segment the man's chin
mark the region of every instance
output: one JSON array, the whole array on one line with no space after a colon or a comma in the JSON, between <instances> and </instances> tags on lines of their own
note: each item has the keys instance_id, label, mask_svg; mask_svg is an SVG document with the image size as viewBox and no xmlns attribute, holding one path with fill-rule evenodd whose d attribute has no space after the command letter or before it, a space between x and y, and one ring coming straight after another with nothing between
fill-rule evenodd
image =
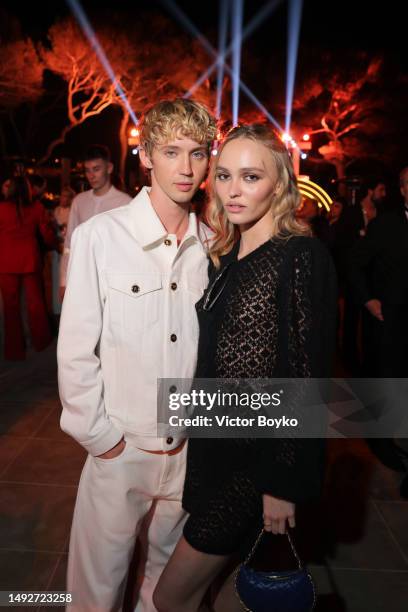
<instances>
[{"instance_id":1,"label":"man's chin","mask_svg":"<svg viewBox=\"0 0 408 612\"><path fill-rule=\"evenodd\" d=\"M193 188L187 192L182 192L178 190L174 190L174 191L171 196L174 202L181 205L190 203L197 189Z\"/></svg>"}]
</instances>

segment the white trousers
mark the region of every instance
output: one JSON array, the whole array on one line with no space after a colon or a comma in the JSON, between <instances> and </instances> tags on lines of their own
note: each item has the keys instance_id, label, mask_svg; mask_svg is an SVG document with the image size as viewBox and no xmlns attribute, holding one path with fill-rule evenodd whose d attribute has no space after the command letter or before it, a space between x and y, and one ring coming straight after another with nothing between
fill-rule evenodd
<instances>
[{"instance_id":1,"label":"white trousers","mask_svg":"<svg viewBox=\"0 0 408 612\"><path fill-rule=\"evenodd\" d=\"M142 583L135 612L155 612L152 595L160 575L181 535L186 516L181 505L181 501L184 482L187 444L176 454L154 454L140 450L127 443L123 452L115 459L102 459L88 456L83 469L79 485L72 526L68 562L67 591L72 593L73 603L65 608L71 612L121 612L128 570L135 544L144 519L149 512L149 523L144 537L146 544L146 558Z\"/></svg>"}]
</instances>

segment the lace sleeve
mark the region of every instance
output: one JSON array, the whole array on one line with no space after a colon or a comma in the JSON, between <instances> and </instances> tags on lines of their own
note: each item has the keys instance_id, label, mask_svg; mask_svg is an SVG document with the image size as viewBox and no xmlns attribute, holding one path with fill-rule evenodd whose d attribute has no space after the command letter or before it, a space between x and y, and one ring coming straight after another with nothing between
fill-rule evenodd
<instances>
[{"instance_id":1,"label":"lace sleeve","mask_svg":"<svg viewBox=\"0 0 408 612\"><path fill-rule=\"evenodd\" d=\"M313 322L312 293L311 287L312 275L312 260L310 251L303 251L295 255L293 259L292 274L288 299L288 353L289 371L291 377L311 377L311 361L310 346L312 338Z\"/></svg>"},{"instance_id":2,"label":"lace sleeve","mask_svg":"<svg viewBox=\"0 0 408 612\"><path fill-rule=\"evenodd\" d=\"M284 336L287 342L287 371L289 376L295 378L328 376L334 345L336 322L336 305L335 272L328 252L319 244L309 249L297 250L291 259L285 280L285 316L280 319L287 323L287 332ZM325 440L321 439L307 439L296 437L296 431L291 436L260 441L259 473L255 476L260 491L295 502L303 501L318 496L320 492L323 473Z\"/></svg>"},{"instance_id":3,"label":"lace sleeve","mask_svg":"<svg viewBox=\"0 0 408 612\"><path fill-rule=\"evenodd\" d=\"M322 378L331 375L335 344L337 317L337 280L333 262L327 250L318 240L313 240L313 248L301 250L295 253L293 258L290 272L291 278L288 291L288 372L291 377L311 377Z\"/></svg>"}]
</instances>

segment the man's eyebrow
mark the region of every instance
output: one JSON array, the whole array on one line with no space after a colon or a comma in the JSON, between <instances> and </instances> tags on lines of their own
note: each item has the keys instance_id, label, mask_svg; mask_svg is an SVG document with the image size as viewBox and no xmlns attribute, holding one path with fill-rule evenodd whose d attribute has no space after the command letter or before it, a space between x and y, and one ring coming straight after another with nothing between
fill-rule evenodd
<instances>
[{"instance_id":1,"label":"man's eyebrow","mask_svg":"<svg viewBox=\"0 0 408 612\"><path fill-rule=\"evenodd\" d=\"M178 150L181 150L181 147L177 145L169 144L163 144L158 147L162 149L166 148ZM207 146L205 145L198 145L198 146L192 149L191 148L191 152L199 151L203 150L207 150Z\"/></svg>"}]
</instances>

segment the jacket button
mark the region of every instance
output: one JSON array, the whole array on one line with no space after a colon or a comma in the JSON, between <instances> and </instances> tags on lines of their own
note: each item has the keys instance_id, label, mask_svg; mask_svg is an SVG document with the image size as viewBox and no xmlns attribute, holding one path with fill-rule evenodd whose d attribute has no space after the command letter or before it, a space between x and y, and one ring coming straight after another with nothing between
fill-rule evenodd
<instances>
[{"instance_id":1,"label":"jacket button","mask_svg":"<svg viewBox=\"0 0 408 612\"><path fill-rule=\"evenodd\" d=\"M166 246L171 246L172 243L170 239L166 239L165 238L164 243Z\"/></svg>"},{"instance_id":2,"label":"jacket button","mask_svg":"<svg viewBox=\"0 0 408 612\"><path fill-rule=\"evenodd\" d=\"M171 393L175 393L177 391L177 387L175 385L171 385L173 386L170 386L169 391Z\"/></svg>"},{"instance_id":3,"label":"jacket button","mask_svg":"<svg viewBox=\"0 0 408 612\"><path fill-rule=\"evenodd\" d=\"M177 284L176 282L172 282L170 286L173 291L175 291L177 288Z\"/></svg>"},{"instance_id":4,"label":"jacket button","mask_svg":"<svg viewBox=\"0 0 408 612\"><path fill-rule=\"evenodd\" d=\"M172 437L168 437L166 440L166 443L170 445L171 444L173 443L173 439Z\"/></svg>"},{"instance_id":5,"label":"jacket button","mask_svg":"<svg viewBox=\"0 0 408 612\"><path fill-rule=\"evenodd\" d=\"M172 342L176 342L177 341L177 337L176 334L171 334L170 339Z\"/></svg>"},{"instance_id":6,"label":"jacket button","mask_svg":"<svg viewBox=\"0 0 408 612\"><path fill-rule=\"evenodd\" d=\"M135 293L139 292L140 288L138 285L133 285L131 289L133 293Z\"/></svg>"}]
</instances>

